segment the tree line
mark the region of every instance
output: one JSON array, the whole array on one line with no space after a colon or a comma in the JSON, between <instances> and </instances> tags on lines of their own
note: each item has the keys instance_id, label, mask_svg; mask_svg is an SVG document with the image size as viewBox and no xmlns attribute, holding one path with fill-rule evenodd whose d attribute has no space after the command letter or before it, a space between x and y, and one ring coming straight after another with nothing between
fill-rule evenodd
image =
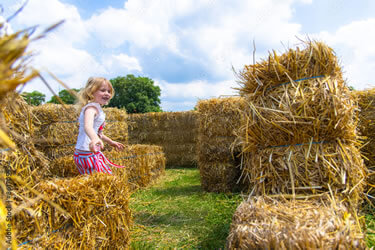
<instances>
[{"instance_id":1,"label":"tree line","mask_svg":"<svg viewBox=\"0 0 375 250\"><path fill-rule=\"evenodd\" d=\"M109 80L115 90L115 94L108 105L110 107L115 107L125 109L129 113L161 112L162 110L160 106L161 101L160 100L161 91L160 87L155 85L153 80L147 77L136 76L129 74L124 77L120 76ZM28 104L37 106L44 103L46 95L38 91L31 92L23 92L21 95ZM68 90L65 89L58 92L58 96L65 104L74 104L76 101L76 97L71 94ZM52 96L50 100L46 102L58 104L60 103L56 96ZM81 90L80 89L72 88L71 90L77 93Z\"/></svg>"}]
</instances>

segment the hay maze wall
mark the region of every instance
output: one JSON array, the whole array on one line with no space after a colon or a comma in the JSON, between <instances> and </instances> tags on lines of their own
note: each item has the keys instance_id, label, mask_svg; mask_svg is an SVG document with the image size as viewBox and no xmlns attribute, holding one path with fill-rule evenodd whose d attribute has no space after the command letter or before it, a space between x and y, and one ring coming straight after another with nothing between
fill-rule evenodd
<instances>
[{"instance_id":1,"label":"hay maze wall","mask_svg":"<svg viewBox=\"0 0 375 250\"><path fill-rule=\"evenodd\" d=\"M12 132L12 138L16 143L16 149L3 148L0 152L1 173L10 173L5 181L2 174L2 181L9 183L8 190L12 190L11 198L14 214L12 222L14 245L23 248L60 248L64 247L79 248L83 246L91 248L106 248L110 246L118 248L128 248L130 241L129 228L132 222L131 213L129 209L129 195L136 189L150 184L164 172L165 166L165 157L161 147L150 145L127 145L127 135L126 112L110 108L104 109L108 122L104 133L110 137L125 144L125 150L120 152L107 149L104 153L111 160L118 164L127 166L123 169L113 169L114 175L95 174L89 177L79 175L73 160L74 145L78 131L77 114L72 106L52 105L45 105L34 108L30 108L18 95L12 94L2 101L1 112L6 130Z\"/></svg>"},{"instance_id":2,"label":"hay maze wall","mask_svg":"<svg viewBox=\"0 0 375 250\"><path fill-rule=\"evenodd\" d=\"M356 104L342 77L341 69L333 50L321 42L308 42L303 43L304 49L289 50L280 56L273 52L265 59L253 65L247 65L239 72L240 94L244 99L245 104L241 114L241 124L235 133L237 137L235 144L241 146L241 178L251 196L236 210L227 244L228 249L271 248L365 248L364 235L359 220L354 219L350 223L348 218L358 218L357 212L362 201L367 175L359 150L360 145L356 129L357 123L355 116ZM311 224L312 221L330 221L329 226L322 227L322 223Z\"/></svg>"},{"instance_id":3,"label":"hay maze wall","mask_svg":"<svg viewBox=\"0 0 375 250\"><path fill-rule=\"evenodd\" d=\"M199 101L197 105L198 114L198 138L197 147L198 165L200 172L202 189L209 192L229 192L241 189L241 183L238 183L241 172L239 154L241 150L238 146L232 147L236 138L235 131L241 126L241 111L244 107L243 98L237 97L229 98L217 98Z\"/></svg>"},{"instance_id":4,"label":"hay maze wall","mask_svg":"<svg viewBox=\"0 0 375 250\"><path fill-rule=\"evenodd\" d=\"M197 111L187 111L183 112L156 112L141 114L128 114L129 132L129 144L148 144L161 146L165 153L167 166L183 166L187 167L196 166L197 162L196 154L197 132Z\"/></svg>"}]
</instances>

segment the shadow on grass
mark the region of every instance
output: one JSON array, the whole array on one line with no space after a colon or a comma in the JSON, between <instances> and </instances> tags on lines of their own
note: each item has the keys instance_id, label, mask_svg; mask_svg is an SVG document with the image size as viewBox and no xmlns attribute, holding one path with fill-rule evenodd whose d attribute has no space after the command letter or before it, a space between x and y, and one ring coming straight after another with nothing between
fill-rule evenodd
<instances>
[{"instance_id":1,"label":"shadow on grass","mask_svg":"<svg viewBox=\"0 0 375 250\"><path fill-rule=\"evenodd\" d=\"M229 234L230 226L230 224L227 224L222 223L218 224L212 225L212 230L206 234L205 234L204 238L200 238L200 242L198 245L199 248L204 249L225 249L226 239L226 238Z\"/></svg>"},{"instance_id":2,"label":"shadow on grass","mask_svg":"<svg viewBox=\"0 0 375 250\"><path fill-rule=\"evenodd\" d=\"M200 185L191 185L189 186L174 186L166 188L155 189L151 192L155 195L166 196L191 196L192 194L201 193L202 193L202 190Z\"/></svg>"},{"instance_id":3,"label":"shadow on grass","mask_svg":"<svg viewBox=\"0 0 375 250\"><path fill-rule=\"evenodd\" d=\"M193 170L198 168L198 166L196 165L191 165L175 166L168 166L170 165L166 166L166 169L172 169L176 170L180 169L187 170Z\"/></svg>"},{"instance_id":4,"label":"shadow on grass","mask_svg":"<svg viewBox=\"0 0 375 250\"><path fill-rule=\"evenodd\" d=\"M164 214L158 213L157 214L148 212L138 212L136 215L135 222L144 226L148 226L157 227L161 226L176 227L180 227L193 220L190 215L185 215L182 213L168 213Z\"/></svg>"}]
</instances>

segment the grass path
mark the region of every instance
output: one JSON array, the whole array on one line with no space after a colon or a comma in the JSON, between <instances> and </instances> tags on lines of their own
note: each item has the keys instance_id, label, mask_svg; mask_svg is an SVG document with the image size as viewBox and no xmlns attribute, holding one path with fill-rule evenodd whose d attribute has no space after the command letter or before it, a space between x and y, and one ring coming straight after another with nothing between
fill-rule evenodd
<instances>
[{"instance_id":1,"label":"grass path","mask_svg":"<svg viewBox=\"0 0 375 250\"><path fill-rule=\"evenodd\" d=\"M200 249L215 249L224 248L234 212L242 200L240 194L225 194L207 193L201 190L199 173L198 169L186 169L167 169L165 174L151 187L138 191L132 195L130 205L134 219L134 225L132 229L132 238L131 249L153 249L157 248L162 249ZM367 242L369 247L375 246L375 217L372 212L366 215L366 221L368 229L367 234Z\"/></svg>"},{"instance_id":2,"label":"grass path","mask_svg":"<svg viewBox=\"0 0 375 250\"><path fill-rule=\"evenodd\" d=\"M130 204L133 212L134 224L132 231L132 241L131 245L132 249L166 248L205 249L213 249L224 248L231 222L233 213L240 203L242 199L239 194L223 194L207 193L202 191L200 186L199 171L196 169L167 169L166 174L159 179L152 187L138 191L132 195Z\"/></svg>"}]
</instances>

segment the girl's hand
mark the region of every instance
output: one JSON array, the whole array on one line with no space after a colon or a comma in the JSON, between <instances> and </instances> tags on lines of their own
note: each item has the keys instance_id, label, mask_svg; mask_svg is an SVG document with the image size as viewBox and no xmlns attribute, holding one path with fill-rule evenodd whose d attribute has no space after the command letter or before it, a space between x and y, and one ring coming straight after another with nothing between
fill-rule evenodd
<instances>
[{"instance_id":1,"label":"girl's hand","mask_svg":"<svg viewBox=\"0 0 375 250\"><path fill-rule=\"evenodd\" d=\"M89 147L90 151L94 152L95 153L103 149L104 148L104 144L103 144L102 140L100 140L99 138L95 140L93 140L89 143Z\"/></svg>"},{"instance_id":2,"label":"girl's hand","mask_svg":"<svg viewBox=\"0 0 375 250\"><path fill-rule=\"evenodd\" d=\"M120 151L124 149L125 146L121 143L114 141L113 141L109 144L117 150L121 150Z\"/></svg>"}]
</instances>

